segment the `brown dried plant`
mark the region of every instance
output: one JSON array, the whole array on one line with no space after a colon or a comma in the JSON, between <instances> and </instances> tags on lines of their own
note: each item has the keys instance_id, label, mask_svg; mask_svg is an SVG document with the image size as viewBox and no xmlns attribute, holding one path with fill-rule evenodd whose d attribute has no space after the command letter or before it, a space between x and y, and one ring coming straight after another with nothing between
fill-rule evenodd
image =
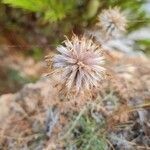
<instances>
[{"instance_id":1,"label":"brown dried plant","mask_svg":"<svg viewBox=\"0 0 150 150\"><path fill-rule=\"evenodd\" d=\"M125 17L124 16L120 11L120 9L116 7L116 8L111 9L110 7L108 10L103 10L101 14L100 14L98 18L100 22L101 23L99 23L102 28L102 30L108 33L109 34L114 34L119 31L119 32L121 31L125 31L126 27L126 22L127 22Z\"/></svg>"},{"instance_id":2,"label":"brown dried plant","mask_svg":"<svg viewBox=\"0 0 150 150\"><path fill-rule=\"evenodd\" d=\"M119 33L120 32L125 31L127 22L125 16L121 13L119 8L117 7L113 8L114 9L110 8L107 11L107 9L102 11L102 12L98 17L99 22L98 25L100 25L100 26L105 33L107 33L107 35L114 35Z\"/></svg>"},{"instance_id":3,"label":"brown dried plant","mask_svg":"<svg viewBox=\"0 0 150 150\"><path fill-rule=\"evenodd\" d=\"M74 35L73 36L70 41L67 37L65 41L64 40L64 45L61 45L57 47L57 51L61 54L57 54L51 59L52 63L52 66L54 70L53 74L59 79L64 88L69 92L73 91L77 94L81 93L84 91L89 91L93 89L91 88L97 87L99 86L101 82L104 77L105 72L105 68L103 67L104 63L104 59L103 52L102 48L96 44L90 39L88 39L84 36L80 38L78 36Z\"/></svg>"}]
</instances>

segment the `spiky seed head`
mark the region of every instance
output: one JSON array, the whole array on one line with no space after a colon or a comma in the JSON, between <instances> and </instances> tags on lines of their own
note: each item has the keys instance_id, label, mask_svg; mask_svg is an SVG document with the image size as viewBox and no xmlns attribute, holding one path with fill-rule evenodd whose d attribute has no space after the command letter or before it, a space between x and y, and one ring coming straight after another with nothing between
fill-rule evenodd
<instances>
[{"instance_id":1,"label":"spiky seed head","mask_svg":"<svg viewBox=\"0 0 150 150\"><path fill-rule=\"evenodd\" d=\"M126 23L127 23L125 16L121 13L119 8L117 7L113 8L114 9L110 8L107 10L103 10L101 14L98 16L99 24L104 32L105 32L109 35L113 35L120 32L125 31L126 27Z\"/></svg>"},{"instance_id":2,"label":"spiky seed head","mask_svg":"<svg viewBox=\"0 0 150 150\"><path fill-rule=\"evenodd\" d=\"M57 51L61 54L56 54L53 58L52 60L53 64L53 68L58 70L59 68L61 76L60 77L63 84L65 84L64 87L67 87L67 91L71 91L71 90L75 91L79 94L79 91L90 90L93 88L91 87L97 87L103 78L103 76L105 72L105 70L103 66L104 62L104 57L102 53L102 49L90 39L88 39L84 36L80 38L75 35L69 41L68 37L64 42L64 47L63 45L57 46Z\"/></svg>"}]
</instances>

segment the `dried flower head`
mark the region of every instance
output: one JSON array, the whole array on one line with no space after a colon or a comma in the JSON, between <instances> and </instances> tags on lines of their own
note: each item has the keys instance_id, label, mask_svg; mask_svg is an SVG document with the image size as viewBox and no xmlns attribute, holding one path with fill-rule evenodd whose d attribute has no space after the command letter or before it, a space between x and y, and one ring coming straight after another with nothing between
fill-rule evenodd
<instances>
[{"instance_id":1,"label":"dried flower head","mask_svg":"<svg viewBox=\"0 0 150 150\"><path fill-rule=\"evenodd\" d=\"M105 32L109 35L113 35L122 31L125 31L126 27L126 23L127 23L126 19L122 13L121 13L119 8L116 7L112 9L110 8L107 10L103 10L101 14L98 16L99 22L99 24L104 32Z\"/></svg>"},{"instance_id":2,"label":"dried flower head","mask_svg":"<svg viewBox=\"0 0 150 150\"><path fill-rule=\"evenodd\" d=\"M55 69L59 70L61 77L61 81L64 85L64 87L67 87L67 90L70 91L72 90L78 93L79 93L79 91L89 90L93 87L97 87L102 79L104 74L105 70L102 66L104 63L104 57L102 54L102 49L97 45L90 39L88 39L85 37L79 38L75 35L71 38L71 42L67 37L64 42L64 46L62 45L58 46L57 49L58 50L60 54L55 55L52 60L54 69Z\"/></svg>"}]
</instances>

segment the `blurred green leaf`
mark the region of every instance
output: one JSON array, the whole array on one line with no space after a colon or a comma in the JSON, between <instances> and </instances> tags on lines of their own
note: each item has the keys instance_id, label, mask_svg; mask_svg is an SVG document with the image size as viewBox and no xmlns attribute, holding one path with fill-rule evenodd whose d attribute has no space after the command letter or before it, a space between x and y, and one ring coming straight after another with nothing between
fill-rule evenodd
<instances>
[{"instance_id":1,"label":"blurred green leaf","mask_svg":"<svg viewBox=\"0 0 150 150\"><path fill-rule=\"evenodd\" d=\"M44 2L43 4L38 2L41 2L38 0L37 1L33 0L3 0L2 1L4 4L8 4L12 6L13 7L21 8L24 9L36 12L39 11L40 11L40 9L44 6Z\"/></svg>"},{"instance_id":2,"label":"blurred green leaf","mask_svg":"<svg viewBox=\"0 0 150 150\"><path fill-rule=\"evenodd\" d=\"M142 39L144 40L140 40L136 41L136 43L140 48L142 50L148 54L149 56L150 52L150 39Z\"/></svg>"},{"instance_id":3,"label":"blurred green leaf","mask_svg":"<svg viewBox=\"0 0 150 150\"><path fill-rule=\"evenodd\" d=\"M19 8L33 12L40 12L43 16L46 21L55 21L63 19L70 10L74 7L75 3L75 1L73 0L2 0L2 3L7 4L13 7L18 8Z\"/></svg>"},{"instance_id":4,"label":"blurred green leaf","mask_svg":"<svg viewBox=\"0 0 150 150\"><path fill-rule=\"evenodd\" d=\"M43 50L39 48L32 48L32 49L27 51L25 54L27 56L28 56L32 57L35 61L39 61L44 57Z\"/></svg>"}]
</instances>

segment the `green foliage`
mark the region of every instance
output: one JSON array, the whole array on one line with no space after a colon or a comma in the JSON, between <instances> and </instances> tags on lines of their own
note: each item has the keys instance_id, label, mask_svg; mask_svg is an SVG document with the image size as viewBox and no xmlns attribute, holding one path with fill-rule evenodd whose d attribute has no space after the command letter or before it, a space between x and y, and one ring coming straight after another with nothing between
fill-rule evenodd
<instances>
[{"instance_id":1,"label":"green foliage","mask_svg":"<svg viewBox=\"0 0 150 150\"><path fill-rule=\"evenodd\" d=\"M16 70L10 69L8 70L9 78L10 80L14 82L19 82L21 84L27 83L27 80L21 76L19 72Z\"/></svg>"},{"instance_id":2,"label":"green foliage","mask_svg":"<svg viewBox=\"0 0 150 150\"><path fill-rule=\"evenodd\" d=\"M7 4L13 7L18 8L19 8L30 11L31 12L37 12L41 14L47 22L48 21L56 21L61 19L65 17L68 12L74 7L75 1L73 0L2 0L2 3Z\"/></svg>"},{"instance_id":3,"label":"green foliage","mask_svg":"<svg viewBox=\"0 0 150 150\"><path fill-rule=\"evenodd\" d=\"M18 85L22 85L26 83L33 82L37 81L37 78L35 77L23 77L19 71L13 69L9 69L7 70L8 74L8 79L9 81L14 83L14 85L15 87L18 83Z\"/></svg>"},{"instance_id":4,"label":"green foliage","mask_svg":"<svg viewBox=\"0 0 150 150\"><path fill-rule=\"evenodd\" d=\"M86 11L85 12L87 13L84 13L84 17L83 15L84 19L91 19L92 18L97 14L99 6L100 6L100 1L98 0L90 0L92 1L88 1L90 2L88 3Z\"/></svg>"},{"instance_id":5,"label":"green foliage","mask_svg":"<svg viewBox=\"0 0 150 150\"><path fill-rule=\"evenodd\" d=\"M2 0L2 4L7 4L13 7L18 8L32 12L38 13L46 22L51 22L61 20L65 18L68 18L63 23L67 25L69 21L72 25L78 25L80 29L80 26L91 25L95 24L97 16L103 9L107 9L111 7L119 6L121 9L129 14L127 18L129 20L128 25L129 23L129 31L134 30L139 27L143 25L148 24L150 17L146 16L146 12L145 11L141 9L143 4L147 1L145 0L125 0L127 1L119 0L68 0ZM65 29L65 25L63 25L64 27Z\"/></svg>"},{"instance_id":6,"label":"green foliage","mask_svg":"<svg viewBox=\"0 0 150 150\"><path fill-rule=\"evenodd\" d=\"M136 41L136 44L138 44L139 48L145 52L149 55L150 55L150 39L142 39L144 40L140 40Z\"/></svg>"},{"instance_id":7,"label":"green foliage","mask_svg":"<svg viewBox=\"0 0 150 150\"><path fill-rule=\"evenodd\" d=\"M146 26L150 24L150 16L143 8L143 4L145 4L147 0L124 0L126 1L120 0L80 0L1 0L4 5L1 5L0 17L0 21L5 23L5 26L11 26L11 29L15 23L22 28L22 24L27 26L31 24L35 25L35 28L38 27L40 28L40 32L49 38L51 43L56 43L56 46L62 40L64 35L69 35L72 31L76 33L82 33L86 27L93 27L97 22L97 17L100 12L104 9L108 9L110 7L120 7L126 17L127 15L128 27L127 32L130 32L142 27L142 26ZM39 60L41 55L39 49L38 52L34 55L36 60ZM8 9L8 15L5 11L5 7L7 11L6 5L9 5L13 8L21 8L19 9ZM149 52L147 44L142 42L141 47L145 49ZM32 12L32 14L28 13L29 14L25 14L21 11L24 10L27 12ZM47 24L47 22L54 22L56 23ZM29 17L31 19L28 21ZM30 17L33 16L33 18Z\"/></svg>"},{"instance_id":8,"label":"green foliage","mask_svg":"<svg viewBox=\"0 0 150 150\"><path fill-rule=\"evenodd\" d=\"M39 11L41 11L39 10L44 8L41 8L45 5L43 1L43 5L39 0L34 1L36 0L4 0L2 1L4 4L8 4L12 6L13 7L21 8L24 9L36 12Z\"/></svg>"},{"instance_id":9,"label":"green foliage","mask_svg":"<svg viewBox=\"0 0 150 150\"><path fill-rule=\"evenodd\" d=\"M67 135L68 141L67 139L66 143L69 142L68 147L67 145L67 150L70 150L74 148L75 147L79 150L105 150L108 148L105 131L105 122L96 122L96 120L89 115L89 113L82 114L80 113L77 117L73 123L73 127L72 129L72 125L69 130L70 136L68 133Z\"/></svg>"},{"instance_id":10,"label":"green foliage","mask_svg":"<svg viewBox=\"0 0 150 150\"><path fill-rule=\"evenodd\" d=\"M39 61L43 59L44 57L43 50L39 48L35 48L37 47L33 48L32 49L27 51L26 53L25 51L25 55L28 56L32 57L35 61Z\"/></svg>"}]
</instances>

